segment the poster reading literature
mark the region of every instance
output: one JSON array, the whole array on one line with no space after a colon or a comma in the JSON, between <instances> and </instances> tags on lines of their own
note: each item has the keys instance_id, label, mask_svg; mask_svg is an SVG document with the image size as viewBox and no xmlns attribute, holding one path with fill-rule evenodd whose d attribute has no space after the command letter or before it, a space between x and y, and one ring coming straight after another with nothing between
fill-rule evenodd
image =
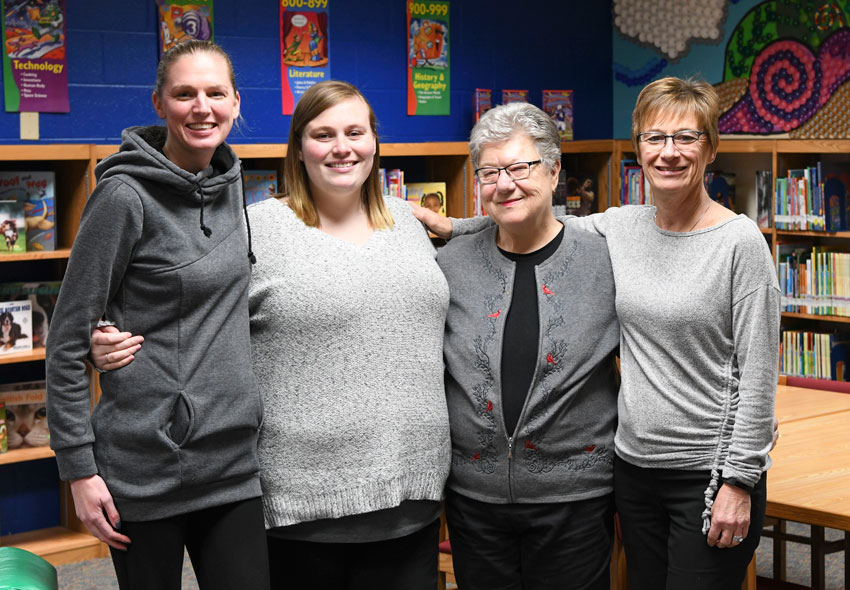
<instances>
[{"instance_id":1,"label":"poster reading literature","mask_svg":"<svg viewBox=\"0 0 850 590\"><path fill-rule=\"evenodd\" d=\"M407 115L450 115L449 24L449 1L429 1L427 2L409 1L407 5L408 65L408 98Z\"/></svg>"},{"instance_id":2,"label":"poster reading literature","mask_svg":"<svg viewBox=\"0 0 850 590\"><path fill-rule=\"evenodd\" d=\"M281 58L282 108L283 115L291 115L300 96L314 84L331 78L330 68L328 36L329 0L280 0L280 36Z\"/></svg>"},{"instance_id":3,"label":"poster reading literature","mask_svg":"<svg viewBox=\"0 0 850 590\"><path fill-rule=\"evenodd\" d=\"M159 18L160 46L160 52L163 53L175 45L188 40L214 41L213 26L213 0L157 0Z\"/></svg>"},{"instance_id":4,"label":"poster reading literature","mask_svg":"<svg viewBox=\"0 0 850 590\"><path fill-rule=\"evenodd\" d=\"M3 72L6 112L69 112L67 65L65 45L65 0L0 0L2 10L5 47L3 54Z\"/></svg>"}]
</instances>

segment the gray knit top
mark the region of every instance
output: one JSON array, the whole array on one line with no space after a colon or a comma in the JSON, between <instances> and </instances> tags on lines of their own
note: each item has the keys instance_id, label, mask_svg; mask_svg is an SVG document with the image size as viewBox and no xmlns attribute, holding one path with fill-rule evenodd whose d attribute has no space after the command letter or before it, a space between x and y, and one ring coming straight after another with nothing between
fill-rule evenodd
<instances>
[{"instance_id":1,"label":"gray knit top","mask_svg":"<svg viewBox=\"0 0 850 590\"><path fill-rule=\"evenodd\" d=\"M388 197L387 204L395 222L393 229L374 232L366 244L355 245L304 225L285 204L273 198L248 207L257 262L253 269L250 291L250 319L254 369L265 404L259 449L266 527L360 514L395 507L405 500L440 500L450 464L450 440L443 379L442 341L449 296L447 283L434 259L435 251L405 202Z\"/></svg>"},{"instance_id":2,"label":"gray knit top","mask_svg":"<svg viewBox=\"0 0 850 590\"><path fill-rule=\"evenodd\" d=\"M659 229L654 220L654 206L627 206L567 222L606 236L614 272L617 314L620 322L622 381L618 406L619 424L615 440L617 455L639 467L712 471L712 479L707 490L707 511L720 475L754 485L768 465L778 368L780 301L777 278L766 241L754 223L743 214L711 227L689 232L672 232Z\"/></svg>"}]
</instances>

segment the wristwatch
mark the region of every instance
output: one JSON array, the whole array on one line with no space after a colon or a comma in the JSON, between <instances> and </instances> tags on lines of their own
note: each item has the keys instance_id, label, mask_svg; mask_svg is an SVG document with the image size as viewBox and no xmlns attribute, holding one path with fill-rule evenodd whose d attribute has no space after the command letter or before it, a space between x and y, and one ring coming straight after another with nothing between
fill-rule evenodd
<instances>
[{"instance_id":1,"label":"wristwatch","mask_svg":"<svg viewBox=\"0 0 850 590\"><path fill-rule=\"evenodd\" d=\"M746 483L736 478L732 477L730 478L721 478L722 483L724 483L738 488L751 494L755 486Z\"/></svg>"}]
</instances>

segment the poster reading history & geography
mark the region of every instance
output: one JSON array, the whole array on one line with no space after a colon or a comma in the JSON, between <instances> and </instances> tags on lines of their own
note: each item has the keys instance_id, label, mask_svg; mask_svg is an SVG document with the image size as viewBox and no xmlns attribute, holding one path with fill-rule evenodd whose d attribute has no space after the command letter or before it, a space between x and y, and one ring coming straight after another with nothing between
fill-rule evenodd
<instances>
[{"instance_id":1,"label":"poster reading history & geography","mask_svg":"<svg viewBox=\"0 0 850 590\"><path fill-rule=\"evenodd\" d=\"M407 75L407 115L450 115L449 1L411 1L407 3L407 56L408 60Z\"/></svg>"}]
</instances>

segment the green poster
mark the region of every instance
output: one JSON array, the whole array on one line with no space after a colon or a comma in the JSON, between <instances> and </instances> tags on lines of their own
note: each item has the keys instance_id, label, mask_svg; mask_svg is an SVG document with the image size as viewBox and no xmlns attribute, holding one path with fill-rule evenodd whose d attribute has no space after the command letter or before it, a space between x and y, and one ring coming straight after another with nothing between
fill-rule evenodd
<instances>
[{"instance_id":1,"label":"green poster","mask_svg":"<svg viewBox=\"0 0 850 590\"><path fill-rule=\"evenodd\" d=\"M407 115L450 115L449 8L449 1L430 1L426 2L408 1L407 8L408 53L408 88Z\"/></svg>"}]
</instances>

